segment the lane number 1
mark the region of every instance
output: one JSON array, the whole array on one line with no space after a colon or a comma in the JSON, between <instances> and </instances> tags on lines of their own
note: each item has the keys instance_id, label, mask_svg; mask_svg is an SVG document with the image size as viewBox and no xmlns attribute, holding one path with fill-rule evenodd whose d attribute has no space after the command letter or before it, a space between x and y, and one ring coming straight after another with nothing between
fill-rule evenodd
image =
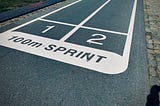
<instances>
[{"instance_id":1,"label":"lane number 1","mask_svg":"<svg viewBox=\"0 0 160 106\"><path fill-rule=\"evenodd\" d=\"M45 26L48 28L43 31L40 33L45 33L49 31L50 30L56 26Z\"/></svg>"},{"instance_id":2,"label":"lane number 1","mask_svg":"<svg viewBox=\"0 0 160 106\"><path fill-rule=\"evenodd\" d=\"M91 36L95 37L86 41L87 42L92 44L103 45L103 43L99 42L106 39L106 36L102 34L94 34Z\"/></svg>"}]
</instances>

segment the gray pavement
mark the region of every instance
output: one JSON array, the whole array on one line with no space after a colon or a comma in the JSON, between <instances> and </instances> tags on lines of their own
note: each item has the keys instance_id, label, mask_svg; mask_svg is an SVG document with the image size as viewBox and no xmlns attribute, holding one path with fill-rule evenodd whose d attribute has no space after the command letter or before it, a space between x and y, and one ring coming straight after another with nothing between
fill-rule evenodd
<instances>
[{"instance_id":1,"label":"gray pavement","mask_svg":"<svg viewBox=\"0 0 160 106\"><path fill-rule=\"evenodd\" d=\"M146 47L144 32L143 4L142 0L138 0L136 16L130 55L129 64L127 69L124 73L114 75L110 74L106 74L94 71L93 70L66 63L52 59L48 59L44 57L37 56L36 54L31 53L31 54L26 51L22 52L14 49L12 47L8 48L0 45L0 71L0 105L7 106L144 106L146 103L147 94L149 93L149 84L147 68ZM112 30L123 32L127 32L127 28L129 27L129 20L131 15L131 11L133 6L134 0L111 0L110 4L103 8L102 11L95 15L92 19L85 23L85 26L90 27L105 28ZM94 0L90 1L82 1L78 4L74 5L70 8L65 9L61 11L43 18L48 20L57 21L73 24L79 24L86 17L102 4L103 4L105 0ZM108 51L116 53L122 55L124 43L126 38L120 34L117 39L117 34L106 32L100 32L104 34L107 34L110 40L106 40L106 42L103 42L105 47L97 46L93 46L88 44L84 42L88 37L89 34L95 33L99 33L99 31L92 30L81 28L72 37L67 39L66 42L78 45L85 46ZM43 25L46 26L45 24L50 22L43 22L39 20L32 23L24 26L15 30L21 32L26 33L33 34L39 37L46 37L51 39L60 40L63 35L73 28L73 25L71 26L61 25L57 23L53 23L58 27L50 34L43 34L39 33L39 30L43 29ZM57 5L44 10L45 11L40 11L35 15L31 15L27 17L23 20L14 22L10 25L5 25L1 28L1 32L11 28L12 27L20 25L25 22L45 14L70 3L74 2L74 0L67 0L67 1L60 3ZM51 36L53 32L55 36ZM120 45L116 45L117 42ZM62 32L58 33L57 31ZM117 16L114 18L112 17Z\"/></svg>"},{"instance_id":2,"label":"gray pavement","mask_svg":"<svg viewBox=\"0 0 160 106\"><path fill-rule=\"evenodd\" d=\"M144 0L144 4L145 20L145 32L147 44L148 60L148 70L149 76L150 86L156 85L160 85L160 20L159 22L160 18L160 13L159 8L160 10L160 4L159 0Z\"/></svg>"}]
</instances>

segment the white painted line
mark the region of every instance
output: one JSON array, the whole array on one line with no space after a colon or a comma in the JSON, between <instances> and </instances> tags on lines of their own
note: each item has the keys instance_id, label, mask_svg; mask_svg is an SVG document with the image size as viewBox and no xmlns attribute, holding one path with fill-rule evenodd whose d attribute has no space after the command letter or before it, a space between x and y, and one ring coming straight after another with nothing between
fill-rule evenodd
<instances>
[{"instance_id":1,"label":"white painted line","mask_svg":"<svg viewBox=\"0 0 160 106\"><path fill-rule=\"evenodd\" d=\"M7 31L8 32L10 32L22 27L34 22L40 19L50 15L54 13L58 12L62 10L75 4L83 0L79 0L77 1L72 3L60 8L49 13L39 17L33 20L18 26Z\"/></svg>"},{"instance_id":2,"label":"white painted line","mask_svg":"<svg viewBox=\"0 0 160 106\"><path fill-rule=\"evenodd\" d=\"M134 1L134 6L133 7L131 16L130 23L128 31L128 34L125 45L123 55L124 60L127 65L125 66L128 66L129 59L131 47L132 40L134 27L135 21L136 12L137 6L137 0Z\"/></svg>"},{"instance_id":3,"label":"white painted line","mask_svg":"<svg viewBox=\"0 0 160 106\"><path fill-rule=\"evenodd\" d=\"M81 28L83 28L93 30L105 32L110 33L122 35L129 35L126 33L120 32L108 30L96 28L91 27L81 26Z\"/></svg>"},{"instance_id":4,"label":"white painted line","mask_svg":"<svg viewBox=\"0 0 160 106\"><path fill-rule=\"evenodd\" d=\"M61 39L60 40L60 41L64 41L70 37L70 35L71 37L73 33L74 33L83 25L88 21L95 15L105 6L112 0L109 0L107 1L95 11L84 20L72 30Z\"/></svg>"},{"instance_id":5,"label":"white painted line","mask_svg":"<svg viewBox=\"0 0 160 106\"><path fill-rule=\"evenodd\" d=\"M77 3L83 0L79 0L77 1L65 6L54 11L42 16L39 18L43 18L52 14L60 11L64 9Z\"/></svg>"},{"instance_id":6,"label":"white painted line","mask_svg":"<svg viewBox=\"0 0 160 106\"><path fill-rule=\"evenodd\" d=\"M39 20L47 22L59 24L63 25L72 26L74 27L78 25L67 23L56 21L49 20L45 19L39 19Z\"/></svg>"},{"instance_id":7,"label":"white painted line","mask_svg":"<svg viewBox=\"0 0 160 106\"><path fill-rule=\"evenodd\" d=\"M129 35L126 33L120 32L108 30L96 28L84 26L81 26L81 28L92 30L104 32L116 34L123 35ZM56 21L49 20L45 19L38 19L42 21L54 23L64 25L70 26L74 26L74 27L78 26L78 25L67 23Z\"/></svg>"}]
</instances>

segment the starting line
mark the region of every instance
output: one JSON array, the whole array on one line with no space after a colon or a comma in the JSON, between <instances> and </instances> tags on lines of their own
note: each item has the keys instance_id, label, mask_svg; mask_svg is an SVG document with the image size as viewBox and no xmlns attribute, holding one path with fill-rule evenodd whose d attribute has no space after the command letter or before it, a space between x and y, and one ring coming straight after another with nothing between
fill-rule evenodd
<instances>
[{"instance_id":1,"label":"starting line","mask_svg":"<svg viewBox=\"0 0 160 106\"><path fill-rule=\"evenodd\" d=\"M116 74L124 72L127 69L128 65L131 45L133 33L135 17L137 4L137 0L134 0L134 2L130 20L129 28L127 33L115 31L108 30L99 28L90 27L83 25L87 22L109 3L112 3L112 0L109 0L104 3L80 23L78 25L74 24L57 21L49 20L44 18L82 1L80 0L58 9L52 12L37 18L31 21L9 30L5 32L0 34L1 38L0 41L0 45L18 50L36 55L59 61L78 66L89 69L108 74ZM110 41L113 37L116 39L120 39L119 36L124 42L122 49L124 50L119 51L115 49L110 49L103 44ZM42 33L36 32L29 32L31 27L35 25L35 27L42 24L40 23L46 24L44 28L40 29ZM48 33L53 34L54 29L57 37L53 38L49 38L44 36L36 36L39 35L44 35ZM80 41L81 43L77 42L76 43L76 39ZM61 27L66 31L60 32L62 31ZM116 43L113 47L118 45ZM80 33L83 35L78 36ZM83 39L80 38L83 37Z\"/></svg>"}]
</instances>

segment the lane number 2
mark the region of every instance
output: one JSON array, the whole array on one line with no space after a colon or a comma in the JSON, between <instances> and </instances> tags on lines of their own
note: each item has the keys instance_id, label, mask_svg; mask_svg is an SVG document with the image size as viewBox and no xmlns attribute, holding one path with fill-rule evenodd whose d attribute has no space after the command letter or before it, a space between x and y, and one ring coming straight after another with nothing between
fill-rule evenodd
<instances>
[{"instance_id":1,"label":"lane number 2","mask_svg":"<svg viewBox=\"0 0 160 106\"><path fill-rule=\"evenodd\" d=\"M40 33L45 33L49 31L50 30L56 26L45 26L48 28L43 31Z\"/></svg>"},{"instance_id":2,"label":"lane number 2","mask_svg":"<svg viewBox=\"0 0 160 106\"><path fill-rule=\"evenodd\" d=\"M92 36L95 38L89 39L85 42L87 42L92 44L103 45L103 43L99 42L106 39L106 36L102 34L93 34Z\"/></svg>"}]
</instances>

